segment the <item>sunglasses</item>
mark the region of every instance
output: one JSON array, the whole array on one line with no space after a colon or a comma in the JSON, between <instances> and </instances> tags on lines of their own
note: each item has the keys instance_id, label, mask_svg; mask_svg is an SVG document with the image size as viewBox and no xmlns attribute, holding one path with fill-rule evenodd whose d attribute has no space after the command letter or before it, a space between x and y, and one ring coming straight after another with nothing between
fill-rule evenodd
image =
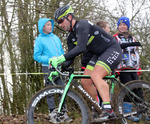
<instances>
[{"instance_id":1,"label":"sunglasses","mask_svg":"<svg viewBox=\"0 0 150 124\"><path fill-rule=\"evenodd\" d=\"M65 17L64 17L60 19L57 23L60 24L64 21Z\"/></svg>"}]
</instances>

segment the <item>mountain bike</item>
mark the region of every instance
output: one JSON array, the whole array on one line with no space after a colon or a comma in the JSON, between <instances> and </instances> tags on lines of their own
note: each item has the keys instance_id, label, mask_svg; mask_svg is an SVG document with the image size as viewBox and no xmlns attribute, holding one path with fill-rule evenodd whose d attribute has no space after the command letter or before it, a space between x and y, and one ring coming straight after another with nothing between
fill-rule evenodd
<instances>
[{"instance_id":1,"label":"mountain bike","mask_svg":"<svg viewBox=\"0 0 150 124\"><path fill-rule=\"evenodd\" d=\"M99 114L102 112L102 108L99 104L99 103L93 100L92 98L82 87L79 79L84 78L89 78L90 80L90 75L75 74L73 70L74 69L69 69L66 71L62 72L60 68L55 68L51 67L53 70L58 72L60 77L64 76L66 80L66 82L65 86L59 86L55 85L55 81L53 80L52 75L48 74L48 79L52 79L53 86L47 87L42 89L35 94L31 99L27 107L26 114L26 122L29 124L34 124L49 123L48 109L46 101L46 97L49 95L53 95L55 99L56 108L55 109L51 114L53 114L54 119L61 123L66 123L63 119L62 109L65 102L65 106L67 110L67 112L72 121L71 123L76 124L102 123L104 124L107 123L119 123L127 124L126 117L137 115L141 115L143 123L149 124L150 123L146 118L146 117L150 117L150 83L146 81L141 80L137 80L131 81L125 84L125 85L119 82L115 76L115 74L113 74L104 78L106 81L107 79L110 84L110 93L111 99L114 104L114 108L113 108L116 114L116 116L117 117L106 120L101 121L101 120L96 122L92 120L92 113L93 107ZM132 111L130 111L125 113L124 103L126 98L130 99L130 104L132 104ZM142 97L135 94L133 90L141 88L142 90ZM118 93L116 95L115 91L115 87L119 87ZM61 95L61 99L57 99L60 97L57 97Z\"/></svg>"}]
</instances>

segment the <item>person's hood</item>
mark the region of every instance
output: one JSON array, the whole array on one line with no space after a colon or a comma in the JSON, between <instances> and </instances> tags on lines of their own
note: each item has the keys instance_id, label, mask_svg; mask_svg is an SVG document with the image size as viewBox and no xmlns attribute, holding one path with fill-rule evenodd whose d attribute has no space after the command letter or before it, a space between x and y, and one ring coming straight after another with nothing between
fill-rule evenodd
<instances>
[{"instance_id":1,"label":"person's hood","mask_svg":"<svg viewBox=\"0 0 150 124\"><path fill-rule=\"evenodd\" d=\"M53 32L54 26L54 21L52 19L46 18L41 18L40 20L39 18L38 25L38 29L40 33L40 34L44 34L43 29L44 25L49 21L51 21L52 26L52 30L51 34Z\"/></svg>"}]
</instances>

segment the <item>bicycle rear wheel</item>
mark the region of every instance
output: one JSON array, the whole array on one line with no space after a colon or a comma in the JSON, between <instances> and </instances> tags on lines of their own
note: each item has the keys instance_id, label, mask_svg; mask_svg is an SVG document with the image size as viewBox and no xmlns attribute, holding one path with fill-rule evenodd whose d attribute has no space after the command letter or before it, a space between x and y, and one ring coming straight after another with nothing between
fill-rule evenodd
<instances>
[{"instance_id":1,"label":"bicycle rear wheel","mask_svg":"<svg viewBox=\"0 0 150 124\"><path fill-rule=\"evenodd\" d=\"M31 99L27 107L26 116L26 120L27 124L31 124L48 123L53 123L48 120L50 119L48 115L49 115L48 107L46 97L49 95L53 95L55 102L55 106L56 110L58 109L59 101L58 97L63 94L64 88L63 86L54 86L52 87L47 87L41 90L34 95ZM89 122L89 111L87 107L87 105L83 98L78 95L79 94L71 90L69 90L66 97L65 104L65 108L69 111L67 112L68 116L72 119L72 122L70 123L77 124L88 124ZM62 122L60 123L64 123L66 122Z\"/></svg>"},{"instance_id":2,"label":"bicycle rear wheel","mask_svg":"<svg viewBox=\"0 0 150 124\"><path fill-rule=\"evenodd\" d=\"M142 99L142 101L140 100L135 96L130 93L123 87L122 87L118 93L117 97L116 98L115 106L116 110L119 114L125 114L133 112L138 112L136 116L138 116L141 120L142 121L146 124L150 124L150 121L147 119L150 118L150 83L142 80L136 80L128 82L125 86L126 87L133 92L136 93L137 96Z\"/></svg>"}]
</instances>

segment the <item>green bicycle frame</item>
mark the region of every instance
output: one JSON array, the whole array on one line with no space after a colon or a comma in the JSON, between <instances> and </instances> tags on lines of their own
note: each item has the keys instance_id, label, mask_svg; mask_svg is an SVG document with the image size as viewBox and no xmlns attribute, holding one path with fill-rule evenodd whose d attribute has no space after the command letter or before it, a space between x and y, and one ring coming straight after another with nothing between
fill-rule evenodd
<instances>
[{"instance_id":1,"label":"green bicycle frame","mask_svg":"<svg viewBox=\"0 0 150 124\"><path fill-rule=\"evenodd\" d=\"M89 78L92 76L88 75L77 75L71 74L69 80L64 89L63 96L62 94L61 100L59 105L58 112L60 112L65 99L67 93L71 83L73 79L78 78Z\"/></svg>"},{"instance_id":2,"label":"green bicycle frame","mask_svg":"<svg viewBox=\"0 0 150 124\"><path fill-rule=\"evenodd\" d=\"M92 77L89 75L74 75L73 72L70 76L69 80L64 89L63 96L62 94L61 100L59 104L58 112L60 112L63 104L65 100L66 95L69 89L71 83L73 79L90 78L89 79ZM112 76L107 76L103 78L106 79L111 79L111 86L110 99L112 102L114 91L116 81L120 86L121 84L121 87L125 87L127 91L128 90L133 96L136 96L140 101L142 99L140 98L136 95L133 93L135 92L130 91L127 87L126 88L124 84L120 83L119 82L115 77L115 75L110 75Z\"/></svg>"},{"instance_id":3,"label":"green bicycle frame","mask_svg":"<svg viewBox=\"0 0 150 124\"><path fill-rule=\"evenodd\" d=\"M89 75L77 75L71 74L71 75L68 82L65 87L64 90L63 95L62 95L58 110L58 112L60 112L65 99L67 93L69 89L71 83L73 79L78 78L91 78L91 76ZM103 79L111 79L117 81L117 78L116 80L115 75L110 75L112 76L107 76ZM112 82L111 91L111 96L113 96L114 90L114 82Z\"/></svg>"}]
</instances>

